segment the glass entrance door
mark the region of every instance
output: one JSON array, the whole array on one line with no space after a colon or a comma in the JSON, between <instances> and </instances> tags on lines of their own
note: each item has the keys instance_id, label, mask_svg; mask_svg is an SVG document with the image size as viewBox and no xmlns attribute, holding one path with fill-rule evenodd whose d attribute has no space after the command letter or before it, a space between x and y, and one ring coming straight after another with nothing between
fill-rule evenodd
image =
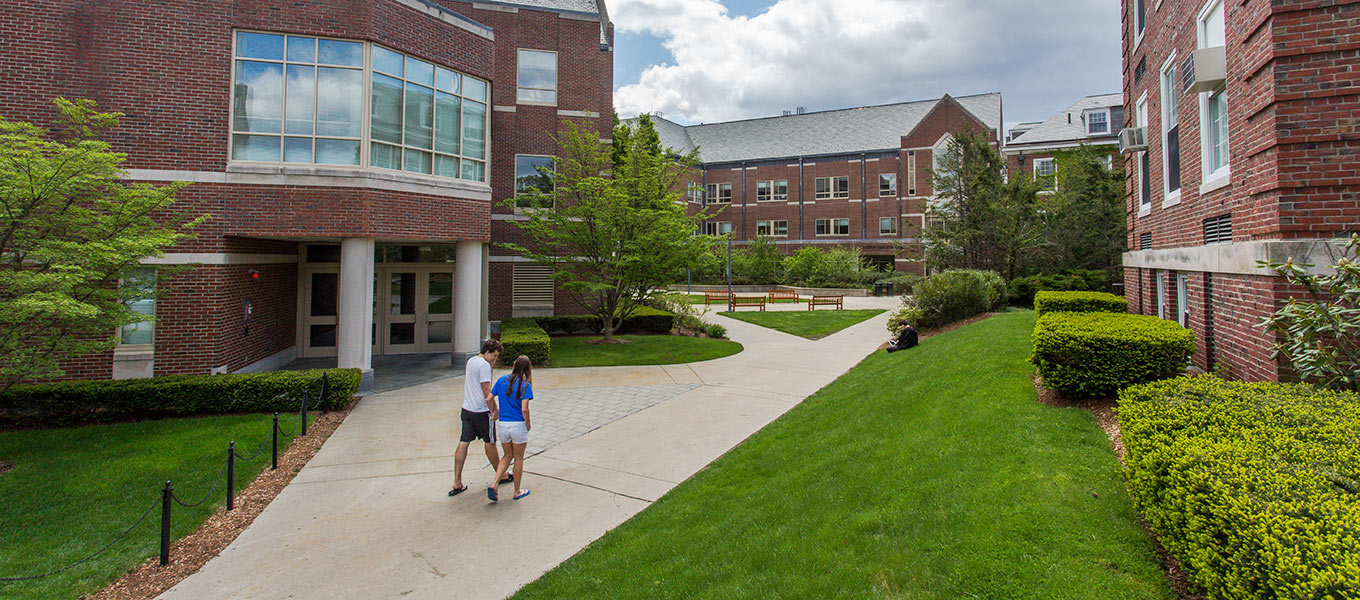
<instances>
[{"instance_id":1,"label":"glass entrance door","mask_svg":"<svg viewBox=\"0 0 1360 600\"><path fill-rule=\"evenodd\" d=\"M375 323L377 332L375 354L395 354L452 351L453 291L453 272L449 265L428 266L406 265L379 268L378 287L375 293L379 309Z\"/></svg>"}]
</instances>

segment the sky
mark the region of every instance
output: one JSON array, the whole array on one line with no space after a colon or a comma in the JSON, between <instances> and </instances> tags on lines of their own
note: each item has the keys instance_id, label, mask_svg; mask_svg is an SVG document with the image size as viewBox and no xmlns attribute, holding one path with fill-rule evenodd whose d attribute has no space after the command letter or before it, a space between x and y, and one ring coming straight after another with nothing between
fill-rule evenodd
<instances>
[{"instance_id":1,"label":"sky","mask_svg":"<svg viewBox=\"0 0 1360 600\"><path fill-rule=\"evenodd\" d=\"M608 0L609 14L615 25L615 105L621 117L660 112L666 119L685 124L774 116L801 106L814 111L1001 91L1006 126L1049 118L1084 96L1121 91L1119 3L1113 0L718 0Z\"/></svg>"}]
</instances>

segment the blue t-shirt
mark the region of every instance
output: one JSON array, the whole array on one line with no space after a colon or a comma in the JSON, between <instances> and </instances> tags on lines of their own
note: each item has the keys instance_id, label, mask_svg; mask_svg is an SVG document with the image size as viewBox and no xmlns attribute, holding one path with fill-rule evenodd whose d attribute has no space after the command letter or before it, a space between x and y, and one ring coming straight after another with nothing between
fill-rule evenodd
<instances>
[{"instance_id":1,"label":"blue t-shirt","mask_svg":"<svg viewBox=\"0 0 1360 600\"><path fill-rule=\"evenodd\" d=\"M499 408L499 420L506 422L521 422L525 421L522 411L522 400L534 398L531 384L527 381L518 382L512 387L510 383L510 375L504 375L496 381L490 393L497 397ZM520 388L522 382L522 395Z\"/></svg>"}]
</instances>

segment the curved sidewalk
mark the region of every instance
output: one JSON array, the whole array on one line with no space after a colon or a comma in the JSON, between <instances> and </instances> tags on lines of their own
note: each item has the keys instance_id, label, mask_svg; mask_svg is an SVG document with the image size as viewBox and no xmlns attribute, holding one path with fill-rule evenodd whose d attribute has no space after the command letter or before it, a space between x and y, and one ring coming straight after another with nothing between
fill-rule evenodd
<instances>
[{"instance_id":1,"label":"curved sidewalk","mask_svg":"<svg viewBox=\"0 0 1360 600\"><path fill-rule=\"evenodd\" d=\"M463 378L451 378L366 397L297 477L219 557L160 597L168 599L257 598L504 598L580 550L859 362L886 338L887 312L816 342L714 315L746 349L731 357L687 365L540 370L535 377L539 392L525 484L534 493L524 500L511 501L509 486L502 486L502 502L489 504L482 489L491 475L478 444L474 444L464 476L470 492L448 498ZM846 308L895 308L896 298L846 298Z\"/></svg>"}]
</instances>

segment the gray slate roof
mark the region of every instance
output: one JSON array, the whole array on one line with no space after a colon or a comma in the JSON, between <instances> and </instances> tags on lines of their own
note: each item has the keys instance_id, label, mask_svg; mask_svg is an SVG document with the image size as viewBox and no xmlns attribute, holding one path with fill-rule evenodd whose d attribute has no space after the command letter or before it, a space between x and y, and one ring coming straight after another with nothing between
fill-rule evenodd
<instances>
[{"instance_id":1,"label":"gray slate roof","mask_svg":"<svg viewBox=\"0 0 1360 600\"><path fill-rule=\"evenodd\" d=\"M479 0L491 4L513 5L550 10L597 14L601 13L597 0Z\"/></svg>"},{"instance_id":2,"label":"gray slate roof","mask_svg":"<svg viewBox=\"0 0 1360 600\"><path fill-rule=\"evenodd\" d=\"M1109 134L1087 135L1083 118L1084 111L1099 108L1117 108L1122 116L1123 98L1122 94L1105 94L1085 97L1064 110L1025 132L1011 141L1007 146L1014 146L1067 144L1085 141L1098 141L1102 143L1110 143L1110 139L1116 138L1122 123L1116 121L1121 115L1112 115Z\"/></svg>"},{"instance_id":3,"label":"gray slate roof","mask_svg":"<svg viewBox=\"0 0 1360 600\"><path fill-rule=\"evenodd\" d=\"M698 145L703 163L715 163L848 153L901 148L901 136L907 135L942 99L816 112L804 114L688 126L684 126L653 116L663 145L686 152ZM994 130L1001 127L1001 94L991 93L953 98Z\"/></svg>"}]
</instances>

